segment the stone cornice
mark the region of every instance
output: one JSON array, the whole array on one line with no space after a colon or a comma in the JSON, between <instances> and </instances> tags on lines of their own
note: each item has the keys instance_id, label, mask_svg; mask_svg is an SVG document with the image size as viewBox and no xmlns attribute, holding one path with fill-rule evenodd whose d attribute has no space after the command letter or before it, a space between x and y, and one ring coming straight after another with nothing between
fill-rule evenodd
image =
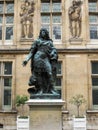
<instances>
[{"instance_id":1,"label":"stone cornice","mask_svg":"<svg viewBox=\"0 0 98 130\"><path fill-rule=\"evenodd\" d=\"M0 54L24 54L29 52L29 49L0 49Z\"/></svg>"},{"instance_id":2,"label":"stone cornice","mask_svg":"<svg viewBox=\"0 0 98 130\"><path fill-rule=\"evenodd\" d=\"M61 99L30 99L26 102L28 105L35 106L61 106L66 102Z\"/></svg>"},{"instance_id":3,"label":"stone cornice","mask_svg":"<svg viewBox=\"0 0 98 130\"><path fill-rule=\"evenodd\" d=\"M89 54L90 53L98 53L98 48L96 48L90 49L92 48L89 49L85 48L87 49L81 48L83 49L78 48L80 49L76 48L78 49L58 49L58 52L61 53L75 54L79 54L77 53L81 54L80 53L86 54L85 53Z\"/></svg>"},{"instance_id":4,"label":"stone cornice","mask_svg":"<svg viewBox=\"0 0 98 130\"><path fill-rule=\"evenodd\" d=\"M76 54L80 53L78 54L83 53L83 54L88 53L86 54L94 53L92 54L97 53L98 53L98 48L91 48L93 49L89 48L84 49L84 48L82 49L78 48L80 49L76 48L78 49L57 49L58 53L63 53L67 54L65 53L72 54ZM25 54L29 52L29 49L0 49L0 54Z\"/></svg>"}]
</instances>

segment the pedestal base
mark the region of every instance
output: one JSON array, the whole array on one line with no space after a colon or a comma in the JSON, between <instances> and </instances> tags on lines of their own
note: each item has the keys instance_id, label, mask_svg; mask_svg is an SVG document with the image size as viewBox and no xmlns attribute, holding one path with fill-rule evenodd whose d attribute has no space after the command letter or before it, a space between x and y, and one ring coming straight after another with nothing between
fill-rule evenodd
<instances>
[{"instance_id":1,"label":"pedestal base","mask_svg":"<svg viewBox=\"0 0 98 130\"><path fill-rule=\"evenodd\" d=\"M45 100L42 99L38 100L31 99L26 103L29 105L30 109L30 130L62 130L62 119L61 121L62 117L61 119L62 112L61 114L61 108L64 103L64 101L60 100L55 100L53 99L49 100L45 99Z\"/></svg>"},{"instance_id":2,"label":"pedestal base","mask_svg":"<svg viewBox=\"0 0 98 130\"><path fill-rule=\"evenodd\" d=\"M47 94L30 94L30 99L60 99L60 95L58 94L49 94L45 93Z\"/></svg>"}]
</instances>

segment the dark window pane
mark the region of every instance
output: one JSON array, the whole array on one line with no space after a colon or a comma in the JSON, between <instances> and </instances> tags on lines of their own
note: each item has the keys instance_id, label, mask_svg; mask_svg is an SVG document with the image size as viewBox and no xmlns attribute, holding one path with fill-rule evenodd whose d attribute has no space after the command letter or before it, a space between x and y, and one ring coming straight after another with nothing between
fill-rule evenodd
<instances>
[{"instance_id":1,"label":"dark window pane","mask_svg":"<svg viewBox=\"0 0 98 130\"><path fill-rule=\"evenodd\" d=\"M6 23L13 23L13 18L15 17L11 16L7 16L6 19Z\"/></svg>"},{"instance_id":2,"label":"dark window pane","mask_svg":"<svg viewBox=\"0 0 98 130\"><path fill-rule=\"evenodd\" d=\"M96 30L90 30L90 38L93 39L98 39L97 32Z\"/></svg>"},{"instance_id":3,"label":"dark window pane","mask_svg":"<svg viewBox=\"0 0 98 130\"><path fill-rule=\"evenodd\" d=\"M61 86L61 78L57 77L56 80L55 86Z\"/></svg>"},{"instance_id":4,"label":"dark window pane","mask_svg":"<svg viewBox=\"0 0 98 130\"><path fill-rule=\"evenodd\" d=\"M56 91L59 95L60 93L60 99L61 97L61 89L55 88Z\"/></svg>"},{"instance_id":5,"label":"dark window pane","mask_svg":"<svg viewBox=\"0 0 98 130\"><path fill-rule=\"evenodd\" d=\"M94 25L96 26L90 26L90 38L93 39L98 39L98 26Z\"/></svg>"},{"instance_id":6,"label":"dark window pane","mask_svg":"<svg viewBox=\"0 0 98 130\"><path fill-rule=\"evenodd\" d=\"M13 27L6 27L6 40L11 40L13 37Z\"/></svg>"},{"instance_id":7,"label":"dark window pane","mask_svg":"<svg viewBox=\"0 0 98 130\"><path fill-rule=\"evenodd\" d=\"M7 13L14 13L14 4L12 3L7 3L6 5L6 9Z\"/></svg>"},{"instance_id":8,"label":"dark window pane","mask_svg":"<svg viewBox=\"0 0 98 130\"><path fill-rule=\"evenodd\" d=\"M4 90L4 105L11 105L11 90Z\"/></svg>"},{"instance_id":9,"label":"dark window pane","mask_svg":"<svg viewBox=\"0 0 98 130\"><path fill-rule=\"evenodd\" d=\"M4 78L4 86L7 87L5 86L10 87L11 87L11 80L12 82L11 78Z\"/></svg>"},{"instance_id":10,"label":"dark window pane","mask_svg":"<svg viewBox=\"0 0 98 130\"><path fill-rule=\"evenodd\" d=\"M47 16L41 16L41 22L44 23L50 23L50 14L49 16L45 15Z\"/></svg>"},{"instance_id":11,"label":"dark window pane","mask_svg":"<svg viewBox=\"0 0 98 130\"><path fill-rule=\"evenodd\" d=\"M92 62L92 74L98 74L98 62Z\"/></svg>"},{"instance_id":12,"label":"dark window pane","mask_svg":"<svg viewBox=\"0 0 98 130\"><path fill-rule=\"evenodd\" d=\"M57 15L59 16L53 16L52 18L52 22L55 23L61 23L61 16Z\"/></svg>"},{"instance_id":13,"label":"dark window pane","mask_svg":"<svg viewBox=\"0 0 98 130\"><path fill-rule=\"evenodd\" d=\"M0 26L0 40L2 40L2 26Z\"/></svg>"},{"instance_id":14,"label":"dark window pane","mask_svg":"<svg viewBox=\"0 0 98 130\"><path fill-rule=\"evenodd\" d=\"M93 105L98 105L98 90L93 90Z\"/></svg>"},{"instance_id":15,"label":"dark window pane","mask_svg":"<svg viewBox=\"0 0 98 130\"><path fill-rule=\"evenodd\" d=\"M0 13L3 13L3 3L0 2Z\"/></svg>"},{"instance_id":16,"label":"dark window pane","mask_svg":"<svg viewBox=\"0 0 98 130\"><path fill-rule=\"evenodd\" d=\"M57 67L57 74L61 74L62 73L61 70L61 62L58 62Z\"/></svg>"},{"instance_id":17,"label":"dark window pane","mask_svg":"<svg viewBox=\"0 0 98 130\"><path fill-rule=\"evenodd\" d=\"M49 3L42 3L41 6L41 11L44 12L49 12L50 11L50 7Z\"/></svg>"},{"instance_id":18,"label":"dark window pane","mask_svg":"<svg viewBox=\"0 0 98 130\"><path fill-rule=\"evenodd\" d=\"M59 26L55 25L53 27L53 39L57 40L61 39L61 26L57 25Z\"/></svg>"},{"instance_id":19,"label":"dark window pane","mask_svg":"<svg viewBox=\"0 0 98 130\"><path fill-rule=\"evenodd\" d=\"M96 12L97 10L97 3L93 1L91 2L89 2L89 12Z\"/></svg>"},{"instance_id":20,"label":"dark window pane","mask_svg":"<svg viewBox=\"0 0 98 130\"><path fill-rule=\"evenodd\" d=\"M4 17L0 16L0 24L2 24L2 18Z\"/></svg>"},{"instance_id":21,"label":"dark window pane","mask_svg":"<svg viewBox=\"0 0 98 130\"><path fill-rule=\"evenodd\" d=\"M61 3L56 3L58 2L54 3L53 3L52 7L53 5L53 10L52 8L53 12L61 12Z\"/></svg>"},{"instance_id":22,"label":"dark window pane","mask_svg":"<svg viewBox=\"0 0 98 130\"><path fill-rule=\"evenodd\" d=\"M92 78L92 85L94 86L98 86L98 78Z\"/></svg>"},{"instance_id":23,"label":"dark window pane","mask_svg":"<svg viewBox=\"0 0 98 130\"><path fill-rule=\"evenodd\" d=\"M12 74L12 63L10 62L5 62L7 63L3 63L5 64L4 73L4 74L8 74L8 75Z\"/></svg>"},{"instance_id":24,"label":"dark window pane","mask_svg":"<svg viewBox=\"0 0 98 130\"><path fill-rule=\"evenodd\" d=\"M41 11L44 12L50 12L50 3L41 3Z\"/></svg>"},{"instance_id":25,"label":"dark window pane","mask_svg":"<svg viewBox=\"0 0 98 130\"><path fill-rule=\"evenodd\" d=\"M57 89L57 91L61 96L61 89Z\"/></svg>"},{"instance_id":26,"label":"dark window pane","mask_svg":"<svg viewBox=\"0 0 98 130\"><path fill-rule=\"evenodd\" d=\"M92 23L97 23L98 19L98 16L94 15L90 15L89 18L89 22Z\"/></svg>"}]
</instances>

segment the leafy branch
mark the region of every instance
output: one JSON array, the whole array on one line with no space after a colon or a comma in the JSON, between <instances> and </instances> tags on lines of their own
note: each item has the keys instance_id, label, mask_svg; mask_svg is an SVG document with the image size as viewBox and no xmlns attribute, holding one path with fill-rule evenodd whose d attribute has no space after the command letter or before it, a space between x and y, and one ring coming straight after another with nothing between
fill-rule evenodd
<instances>
[{"instance_id":1,"label":"leafy branch","mask_svg":"<svg viewBox=\"0 0 98 130\"><path fill-rule=\"evenodd\" d=\"M16 102L15 102L17 107L21 106L22 117L23 115L24 117L24 107L25 103L28 99L29 98L25 95L19 96L21 95L17 95L16 98Z\"/></svg>"},{"instance_id":2,"label":"leafy branch","mask_svg":"<svg viewBox=\"0 0 98 130\"><path fill-rule=\"evenodd\" d=\"M86 101L84 97L82 96L84 95L78 94L77 95L72 97L69 102L69 103L74 104L77 108L77 115L79 118L80 114L80 106L84 103L86 103Z\"/></svg>"}]
</instances>

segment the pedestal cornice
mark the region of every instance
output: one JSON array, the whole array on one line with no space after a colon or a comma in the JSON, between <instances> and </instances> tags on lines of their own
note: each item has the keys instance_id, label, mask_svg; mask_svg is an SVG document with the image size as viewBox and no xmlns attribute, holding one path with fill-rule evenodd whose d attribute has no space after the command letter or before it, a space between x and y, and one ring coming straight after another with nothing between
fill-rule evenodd
<instances>
[{"instance_id":1,"label":"pedestal cornice","mask_svg":"<svg viewBox=\"0 0 98 130\"><path fill-rule=\"evenodd\" d=\"M66 102L61 99L49 99L51 100L47 99L30 99L26 102L30 107L30 105L35 106L39 106L37 105L41 106L50 105L52 106L55 105L53 106L58 105L56 106L61 106Z\"/></svg>"}]
</instances>

